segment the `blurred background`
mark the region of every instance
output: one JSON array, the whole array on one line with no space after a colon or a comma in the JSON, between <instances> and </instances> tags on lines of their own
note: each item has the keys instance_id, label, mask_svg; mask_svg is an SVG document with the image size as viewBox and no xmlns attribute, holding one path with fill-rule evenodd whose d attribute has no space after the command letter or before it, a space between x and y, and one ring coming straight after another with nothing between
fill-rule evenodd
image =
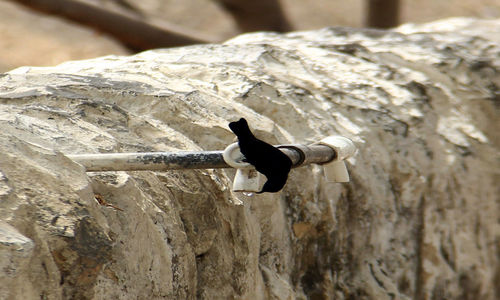
<instances>
[{"instance_id":1,"label":"blurred background","mask_svg":"<svg viewBox=\"0 0 500 300\"><path fill-rule=\"evenodd\" d=\"M354 0L348 1L320 0L138 0L0 0L0 73L21 66L50 66L69 60L84 59L113 54L126 55L153 48L178 46L208 42L221 42L241 33L262 30L284 32L295 30L307 30L336 26L389 28L404 23L420 23L457 16L491 19L500 18L500 0Z\"/></svg>"}]
</instances>

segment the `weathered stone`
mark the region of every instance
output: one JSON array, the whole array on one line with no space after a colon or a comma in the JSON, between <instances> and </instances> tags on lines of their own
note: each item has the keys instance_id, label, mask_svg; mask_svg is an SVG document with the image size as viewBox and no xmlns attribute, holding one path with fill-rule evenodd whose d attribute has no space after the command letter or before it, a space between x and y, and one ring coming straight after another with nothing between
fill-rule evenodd
<instances>
[{"instance_id":1,"label":"weathered stone","mask_svg":"<svg viewBox=\"0 0 500 300\"><path fill-rule=\"evenodd\" d=\"M500 206L498 182L500 47L491 32L500 32L500 22L457 19L418 26L409 24L392 31L338 28L286 34L258 33L240 36L221 45L205 45L150 51L128 57L109 57L66 63L52 68L20 68L0 76L0 267L0 297L10 299L196 299L306 299L498 299L500 271ZM325 181L321 166L293 169L283 192L248 197L230 190L234 170L203 170L88 173L64 154L147 151L222 150L235 139L227 123L244 116L259 137L271 143L311 143L329 135L339 134L353 139L360 151L347 161L352 181L346 185Z\"/></svg>"}]
</instances>

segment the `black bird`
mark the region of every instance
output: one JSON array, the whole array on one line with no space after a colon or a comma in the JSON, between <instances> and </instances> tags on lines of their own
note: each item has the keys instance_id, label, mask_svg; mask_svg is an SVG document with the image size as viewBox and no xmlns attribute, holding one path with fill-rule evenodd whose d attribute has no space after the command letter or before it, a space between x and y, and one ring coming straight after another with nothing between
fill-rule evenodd
<instances>
[{"instance_id":1,"label":"black bird","mask_svg":"<svg viewBox=\"0 0 500 300\"><path fill-rule=\"evenodd\" d=\"M270 192L274 193L280 191L286 183L288 175L292 165L291 159L277 148L267 143L256 138L250 130L247 122L243 117L240 120L229 124L230 129L233 131L238 138L238 143L241 152L245 157L245 161L253 165L257 171L265 175L267 180L261 191L256 193Z\"/></svg>"}]
</instances>

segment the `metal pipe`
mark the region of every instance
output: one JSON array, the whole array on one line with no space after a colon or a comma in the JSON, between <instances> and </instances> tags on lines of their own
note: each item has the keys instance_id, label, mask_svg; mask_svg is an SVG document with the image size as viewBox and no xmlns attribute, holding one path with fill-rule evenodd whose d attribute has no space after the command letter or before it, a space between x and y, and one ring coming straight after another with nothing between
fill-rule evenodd
<instances>
[{"instance_id":1,"label":"metal pipe","mask_svg":"<svg viewBox=\"0 0 500 300\"><path fill-rule=\"evenodd\" d=\"M67 155L67 157L84 166L87 172L100 171L132 171L149 170L160 171L178 169L200 169L231 168L224 160L222 155L223 151L201 151L199 152L185 151L179 152L155 152L133 153L113 153L81 154ZM331 161L336 157L336 153L330 146L319 145L283 145L277 147L291 159L294 167L312 163L322 164Z\"/></svg>"}]
</instances>

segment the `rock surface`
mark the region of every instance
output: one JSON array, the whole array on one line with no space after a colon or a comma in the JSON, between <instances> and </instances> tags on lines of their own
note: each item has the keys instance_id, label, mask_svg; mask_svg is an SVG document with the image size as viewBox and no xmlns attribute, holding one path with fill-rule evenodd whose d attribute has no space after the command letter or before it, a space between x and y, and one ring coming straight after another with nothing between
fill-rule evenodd
<instances>
[{"instance_id":1,"label":"rock surface","mask_svg":"<svg viewBox=\"0 0 500 300\"><path fill-rule=\"evenodd\" d=\"M500 295L500 206L498 182L500 47L491 35L483 34L483 27L499 33L500 22L459 19L418 26L404 26L393 31L359 30L340 28L285 34L259 33L240 36L223 44L150 51L128 57L110 56L91 60L70 62L48 68L23 67L0 76L0 282L0 299L462 299L498 299ZM64 154L110 152L203 150L221 150L235 139L226 124L244 116L260 138L272 143L310 143L336 133L353 139L360 151L347 162L352 181L347 184L326 183L319 165L294 169L283 192L248 197L230 190L234 170L192 170L188 171L88 173Z\"/></svg>"}]
</instances>

